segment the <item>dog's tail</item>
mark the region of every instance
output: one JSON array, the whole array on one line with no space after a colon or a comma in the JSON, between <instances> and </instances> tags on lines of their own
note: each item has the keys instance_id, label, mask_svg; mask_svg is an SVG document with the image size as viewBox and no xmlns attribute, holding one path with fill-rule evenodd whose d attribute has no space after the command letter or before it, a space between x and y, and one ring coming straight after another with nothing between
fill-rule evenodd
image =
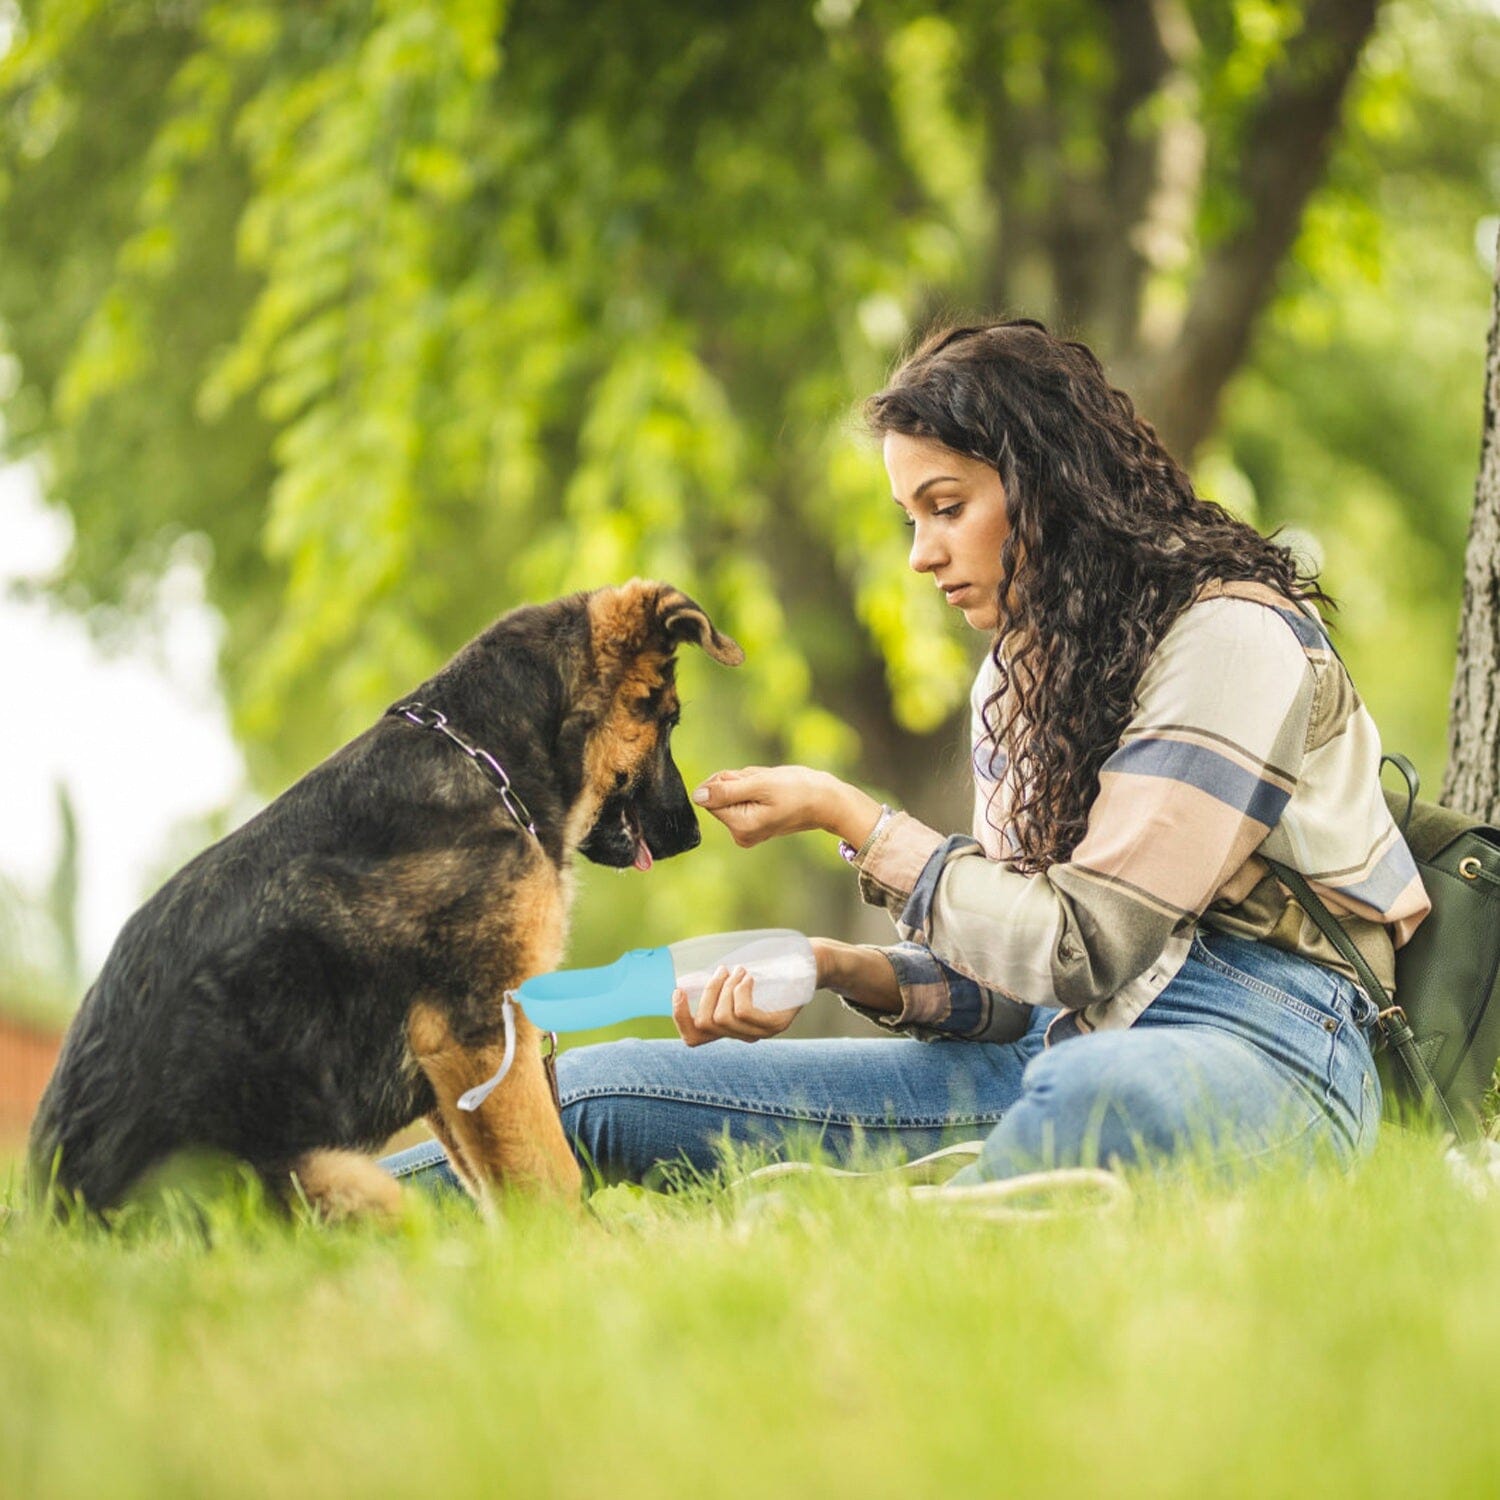
<instances>
[{"instance_id":1,"label":"dog's tail","mask_svg":"<svg viewBox=\"0 0 1500 1500\"><path fill-rule=\"evenodd\" d=\"M76 1179L74 1143L65 1140L64 1120L59 1098L63 1062L61 1057L39 1104L31 1125L28 1149L28 1180L32 1207L61 1216L67 1212L69 1205L82 1199L82 1188Z\"/></svg>"},{"instance_id":2,"label":"dog's tail","mask_svg":"<svg viewBox=\"0 0 1500 1500\"><path fill-rule=\"evenodd\" d=\"M28 1154L28 1177L31 1201L36 1210L66 1219L83 1212L96 1217L122 1202L130 1188L162 1154L151 1146L116 1136L105 1149L72 1122L59 1119L54 1112L39 1113L31 1132Z\"/></svg>"},{"instance_id":3,"label":"dog's tail","mask_svg":"<svg viewBox=\"0 0 1500 1500\"><path fill-rule=\"evenodd\" d=\"M110 1096L114 1069L97 1066L87 999L67 1036L32 1123L28 1151L28 1177L31 1200L37 1208L63 1217L83 1209L97 1213L116 1204L159 1152L154 1144L118 1127L123 1116Z\"/></svg>"}]
</instances>

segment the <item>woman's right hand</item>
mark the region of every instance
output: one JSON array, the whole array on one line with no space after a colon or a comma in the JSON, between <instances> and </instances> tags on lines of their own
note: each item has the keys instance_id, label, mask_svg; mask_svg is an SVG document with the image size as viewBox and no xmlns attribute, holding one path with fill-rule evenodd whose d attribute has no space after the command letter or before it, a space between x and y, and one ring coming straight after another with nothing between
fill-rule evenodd
<instances>
[{"instance_id":1,"label":"woman's right hand","mask_svg":"<svg viewBox=\"0 0 1500 1500\"><path fill-rule=\"evenodd\" d=\"M799 1012L799 1008L777 1011L762 1011L753 1004L753 978L742 965L732 970L721 968L709 979L695 1010L689 1006L685 991L677 988L672 995L672 1017L684 1042L691 1047L727 1037L749 1042L765 1039L786 1030Z\"/></svg>"},{"instance_id":2,"label":"woman's right hand","mask_svg":"<svg viewBox=\"0 0 1500 1500\"><path fill-rule=\"evenodd\" d=\"M801 1008L766 1012L753 1005L753 978L741 967L716 973L705 987L696 1010L689 1006L685 992L679 989L672 996L673 1021L687 1046L697 1046L726 1036L752 1043L782 1033L793 1023ZM815 958L817 987L829 989L869 1008L895 1013L901 1010L901 996L893 967L879 949L853 945L815 936L809 939Z\"/></svg>"}]
</instances>

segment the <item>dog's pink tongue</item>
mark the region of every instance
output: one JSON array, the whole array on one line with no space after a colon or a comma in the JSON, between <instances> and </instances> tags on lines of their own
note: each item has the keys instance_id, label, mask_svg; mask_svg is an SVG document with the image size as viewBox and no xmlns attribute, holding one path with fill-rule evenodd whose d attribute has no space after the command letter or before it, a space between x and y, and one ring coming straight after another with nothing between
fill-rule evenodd
<instances>
[{"instance_id":1,"label":"dog's pink tongue","mask_svg":"<svg viewBox=\"0 0 1500 1500\"><path fill-rule=\"evenodd\" d=\"M635 855L633 863L635 868L642 871L648 871L654 863L653 857L643 836L638 836Z\"/></svg>"}]
</instances>

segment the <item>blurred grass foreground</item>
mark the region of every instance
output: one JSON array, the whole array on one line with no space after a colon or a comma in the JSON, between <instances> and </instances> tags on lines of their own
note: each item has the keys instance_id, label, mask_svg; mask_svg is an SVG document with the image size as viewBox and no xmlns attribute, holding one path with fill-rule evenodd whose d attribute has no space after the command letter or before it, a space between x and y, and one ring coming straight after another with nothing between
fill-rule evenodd
<instances>
[{"instance_id":1,"label":"blurred grass foreground","mask_svg":"<svg viewBox=\"0 0 1500 1500\"><path fill-rule=\"evenodd\" d=\"M1269 1175L1234 1193L1181 1177L1136 1183L1133 1203L1115 1212L1005 1224L936 1216L868 1181L796 1180L769 1203L707 1185L670 1197L609 1188L586 1220L512 1206L496 1223L410 1195L404 1221L389 1231L278 1222L233 1193L195 1217L171 1212L113 1234L40 1225L17 1208L0 1228L0 1492L8 1496L309 1495L787 1495L1476 1495L1493 1493L1500 1443L1491 1408L1500 1315L1500 1200L1473 1201L1444 1170L1432 1145L1393 1133L1358 1177Z\"/></svg>"}]
</instances>

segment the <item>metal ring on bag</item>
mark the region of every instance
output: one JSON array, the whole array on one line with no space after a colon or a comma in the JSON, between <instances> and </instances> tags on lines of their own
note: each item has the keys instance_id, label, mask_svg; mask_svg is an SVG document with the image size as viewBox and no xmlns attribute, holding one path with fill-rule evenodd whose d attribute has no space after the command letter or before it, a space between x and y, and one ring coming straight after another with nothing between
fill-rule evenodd
<instances>
[{"instance_id":1,"label":"metal ring on bag","mask_svg":"<svg viewBox=\"0 0 1500 1500\"><path fill-rule=\"evenodd\" d=\"M1473 856L1467 856L1460 860L1457 867L1460 875L1468 881L1477 878L1483 867L1480 859Z\"/></svg>"}]
</instances>

